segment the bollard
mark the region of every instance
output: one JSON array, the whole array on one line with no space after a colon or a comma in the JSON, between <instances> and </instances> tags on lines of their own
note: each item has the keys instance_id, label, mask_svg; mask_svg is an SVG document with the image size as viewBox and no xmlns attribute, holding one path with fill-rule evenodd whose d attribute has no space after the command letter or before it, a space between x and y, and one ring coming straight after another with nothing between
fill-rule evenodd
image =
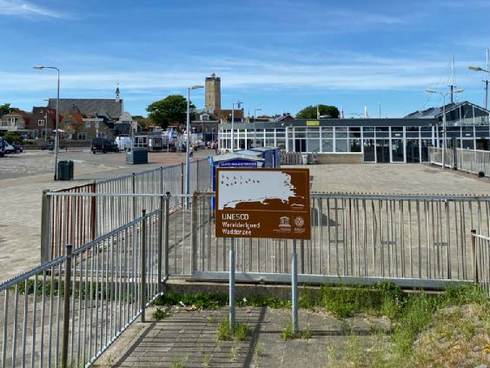
<instances>
[{"instance_id":1,"label":"bollard","mask_svg":"<svg viewBox=\"0 0 490 368\"><path fill-rule=\"evenodd\" d=\"M71 276L72 254L72 245L68 244L66 246L65 275L64 284L64 294L63 323L62 346L62 351L61 364L62 368L68 368L68 345L69 335L70 313Z\"/></svg>"},{"instance_id":2,"label":"bollard","mask_svg":"<svg viewBox=\"0 0 490 368\"><path fill-rule=\"evenodd\" d=\"M141 322L144 323L145 321L145 313L146 305L145 307L146 287L146 210L142 209L142 224L141 247L141 277L140 281L141 283L140 288Z\"/></svg>"}]
</instances>

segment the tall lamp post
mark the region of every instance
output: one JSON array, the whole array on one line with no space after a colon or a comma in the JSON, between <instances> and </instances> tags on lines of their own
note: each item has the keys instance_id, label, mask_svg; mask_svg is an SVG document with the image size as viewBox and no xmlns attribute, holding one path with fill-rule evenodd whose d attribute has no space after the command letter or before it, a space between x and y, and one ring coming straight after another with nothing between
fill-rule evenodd
<instances>
[{"instance_id":1,"label":"tall lamp post","mask_svg":"<svg viewBox=\"0 0 490 368\"><path fill-rule=\"evenodd\" d=\"M232 103L232 107L231 126L231 152L234 152L234 122L235 118L234 114L235 110L235 105L237 109L240 109L242 103L244 102L240 101L235 102L237 103Z\"/></svg>"},{"instance_id":2,"label":"tall lamp post","mask_svg":"<svg viewBox=\"0 0 490 368\"><path fill-rule=\"evenodd\" d=\"M468 69L474 71L487 73L487 78L483 81L485 84L485 109L488 109L488 92L489 82L488 75L490 74L489 59L489 50L487 47L486 52L486 69L476 66L469 66Z\"/></svg>"},{"instance_id":3,"label":"tall lamp post","mask_svg":"<svg viewBox=\"0 0 490 368\"><path fill-rule=\"evenodd\" d=\"M446 108L445 110L446 105L445 100L446 102L446 96L448 96L451 92L451 91L446 92L444 93L436 90L428 89L425 91L428 93L434 94L438 94L443 97L443 110L442 114L443 122L443 137L442 158L442 170L446 169L445 168L445 155L447 147L447 137L446 116ZM456 89L452 91L454 94L463 92L463 89Z\"/></svg>"},{"instance_id":4,"label":"tall lamp post","mask_svg":"<svg viewBox=\"0 0 490 368\"><path fill-rule=\"evenodd\" d=\"M195 85L187 88L187 108L186 131L187 136L186 139L186 183L185 192L188 196L190 193L190 134L191 130L190 115L190 100L191 90L199 89L205 87L201 85ZM185 202L188 203L188 197Z\"/></svg>"},{"instance_id":5,"label":"tall lamp post","mask_svg":"<svg viewBox=\"0 0 490 368\"><path fill-rule=\"evenodd\" d=\"M54 180L58 180L58 172L57 168L58 164L59 142L58 129L59 131L59 110L60 88L60 69L57 67L51 66L37 65L32 68L40 70L47 69L52 69L57 71L57 93L56 108L55 131L55 135L54 150L55 154L54 167Z\"/></svg>"}]
</instances>

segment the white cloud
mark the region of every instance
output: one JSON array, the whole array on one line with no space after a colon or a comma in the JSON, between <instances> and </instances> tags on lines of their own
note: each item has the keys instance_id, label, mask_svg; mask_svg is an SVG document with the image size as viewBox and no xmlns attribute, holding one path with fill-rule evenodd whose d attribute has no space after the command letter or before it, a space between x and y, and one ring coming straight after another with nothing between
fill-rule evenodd
<instances>
[{"instance_id":1,"label":"white cloud","mask_svg":"<svg viewBox=\"0 0 490 368\"><path fill-rule=\"evenodd\" d=\"M64 16L62 14L53 10L39 6L29 1L17 0L0 0L0 15L9 16L41 16L55 18L61 18Z\"/></svg>"},{"instance_id":2,"label":"white cloud","mask_svg":"<svg viewBox=\"0 0 490 368\"><path fill-rule=\"evenodd\" d=\"M338 51L334 53L317 53L304 56L286 53L282 53L281 61L276 61L267 54L264 58L256 57L189 57L183 65L161 63L157 60L145 63L136 69L137 62L130 58L123 63L116 59L107 58L104 63L90 63L90 69L83 62L77 72L64 71L62 66L61 82L62 90L74 94L94 93L113 90L119 81L126 94L150 94L170 89L181 90L202 80L210 73L216 72L222 76L223 89L238 88L260 89L275 88L284 89L291 88L307 90L316 88L340 91L359 91L418 90L422 92L427 87L436 88L446 85L449 75L448 61L436 56L426 57L382 57L368 54ZM14 94L19 91L31 92L52 91L55 87L55 74L36 72L9 72L0 70L0 90ZM460 86L476 85L480 80L467 70L467 66L476 62L467 59L456 62L456 82ZM71 71L76 67L60 59L58 65L71 65ZM99 65L119 65L113 69L105 69Z\"/></svg>"}]
</instances>

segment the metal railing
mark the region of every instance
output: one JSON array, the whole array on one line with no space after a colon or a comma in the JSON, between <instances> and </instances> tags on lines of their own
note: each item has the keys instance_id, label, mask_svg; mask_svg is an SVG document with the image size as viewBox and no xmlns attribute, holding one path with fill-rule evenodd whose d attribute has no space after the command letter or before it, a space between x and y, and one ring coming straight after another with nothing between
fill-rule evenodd
<instances>
[{"instance_id":1,"label":"metal railing","mask_svg":"<svg viewBox=\"0 0 490 368\"><path fill-rule=\"evenodd\" d=\"M472 230L472 238L473 258L474 280L478 283L485 289L488 294L490 294L490 237L481 235L476 233L476 230Z\"/></svg>"},{"instance_id":2,"label":"metal railing","mask_svg":"<svg viewBox=\"0 0 490 368\"><path fill-rule=\"evenodd\" d=\"M304 162L303 155L299 152L291 152L283 151L283 149L280 153L281 157L281 165L300 165L304 164Z\"/></svg>"},{"instance_id":3,"label":"metal railing","mask_svg":"<svg viewBox=\"0 0 490 368\"><path fill-rule=\"evenodd\" d=\"M229 239L216 238L214 232L214 193L194 193L188 206L171 209L172 201L187 202L188 197L151 194L120 194L80 192L63 193L57 192L52 197L96 199L105 203L107 217L121 210L116 204L128 199L127 207L134 199L140 207L149 199L159 202L158 208L77 247L67 246L62 255L26 273L0 284L0 367L33 366L47 367L90 366L139 315L144 320L146 306L162 292L162 286L168 276L187 276L199 280L227 278ZM313 193L311 210L312 240L298 242L299 282L322 283L326 282L367 284L389 279L402 286L439 288L447 286L447 282L476 281L490 290L490 237L490 197L436 195L391 195L336 193ZM288 241L267 239L236 239L237 281L290 282L291 247Z\"/></svg>"},{"instance_id":4,"label":"metal railing","mask_svg":"<svg viewBox=\"0 0 490 368\"><path fill-rule=\"evenodd\" d=\"M476 228L479 233L490 234L490 197L438 195L391 195L329 194L313 193L312 198L312 240L299 242L299 269L304 281L321 282L329 280L347 282L351 279L361 283L390 279L402 285L422 287L442 285L441 280L472 280L474 274L472 261L471 230ZM221 278L219 274L228 271L227 250L229 246L229 240L214 237L213 194L199 194L194 197L190 223L192 224L190 265L194 276L204 278ZM290 241L267 239L236 239L237 272L241 272L246 279L270 281L288 280L287 275L290 271Z\"/></svg>"},{"instance_id":5,"label":"metal railing","mask_svg":"<svg viewBox=\"0 0 490 368\"><path fill-rule=\"evenodd\" d=\"M90 366L133 321L140 316L144 319L146 306L159 294L167 269L163 260L166 253L164 228L160 219L160 212L146 214L107 234L74 250L71 245L66 247L66 254L17 277L0 284L0 316L1 349L0 356L0 367L34 366L45 367L73 367Z\"/></svg>"},{"instance_id":6,"label":"metal railing","mask_svg":"<svg viewBox=\"0 0 490 368\"><path fill-rule=\"evenodd\" d=\"M174 165L97 182L53 192L44 191L42 199L41 246L41 262L46 262L64 254L64 245L70 243L76 248L125 224L138 217L142 209L149 211L160 209L161 203L160 196L169 193L173 194L169 204L171 209L177 209L183 207L184 177L184 165ZM211 178L209 166L207 160L191 161L191 192L211 190ZM152 196L137 196L138 193L153 194Z\"/></svg>"},{"instance_id":7,"label":"metal railing","mask_svg":"<svg viewBox=\"0 0 490 368\"><path fill-rule=\"evenodd\" d=\"M339 278L389 278L395 281L422 285L420 280L470 280L473 276L473 266L471 260L471 229L475 229L481 234L490 234L490 197L483 196L429 195L386 195L338 193L312 193L312 240L299 242L300 272L305 275ZM137 194L50 193L61 200L68 201L76 196L89 204L95 196L103 209L99 210L103 224L96 226L109 229L115 226L114 221L124 221L127 210L133 206L139 208L151 202L158 202L157 211L166 218L170 245L168 261L170 275L204 275L210 272L225 272L228 268L226 251L229 241L214 236L214 198L212 193L195 193L188 207L171 207L172 203L186 202L186 196L164 196L152 194ZM260 239L237 239L237 272L266 274L271 281L277 280L276 274L288 274L290 264L290 244L284 240ZM63 250L60 246L54 253L60 254ZM70 243L77 239L66 239Z\"/></svg>"},{"instance_id":8,"label":"metal railing","mask_svg":"<svg viewBox=\"0 0 490 368\"><path fill-rule=\"evenodd\" d=\"M445 167L454 168L460 170L476 174L482 173L486 176L490 176L490 151L479 150L461 149L457 148L455 152L454 149L447 149L445 157ZM429 147L429 160L431 164L442 166L442 148Z\"/></svg>"}]
</instances>

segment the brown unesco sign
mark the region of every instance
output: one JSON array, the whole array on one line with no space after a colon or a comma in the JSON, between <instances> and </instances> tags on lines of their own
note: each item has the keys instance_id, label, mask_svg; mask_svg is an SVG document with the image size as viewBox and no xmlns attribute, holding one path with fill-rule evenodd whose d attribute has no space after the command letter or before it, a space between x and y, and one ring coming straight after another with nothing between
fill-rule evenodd
<instances>
[{"instance_id":1,"label":"brown unesco sign","mask_svg":"<svg viewBox=\"0 0 490 368\"><path fill-rule=\"evenodd\" d=\"M310 239L310 210L309 169L254 169L226 168L217 169L216 181L216 237L255 238Z\"/></svg>"}]
</instances>

